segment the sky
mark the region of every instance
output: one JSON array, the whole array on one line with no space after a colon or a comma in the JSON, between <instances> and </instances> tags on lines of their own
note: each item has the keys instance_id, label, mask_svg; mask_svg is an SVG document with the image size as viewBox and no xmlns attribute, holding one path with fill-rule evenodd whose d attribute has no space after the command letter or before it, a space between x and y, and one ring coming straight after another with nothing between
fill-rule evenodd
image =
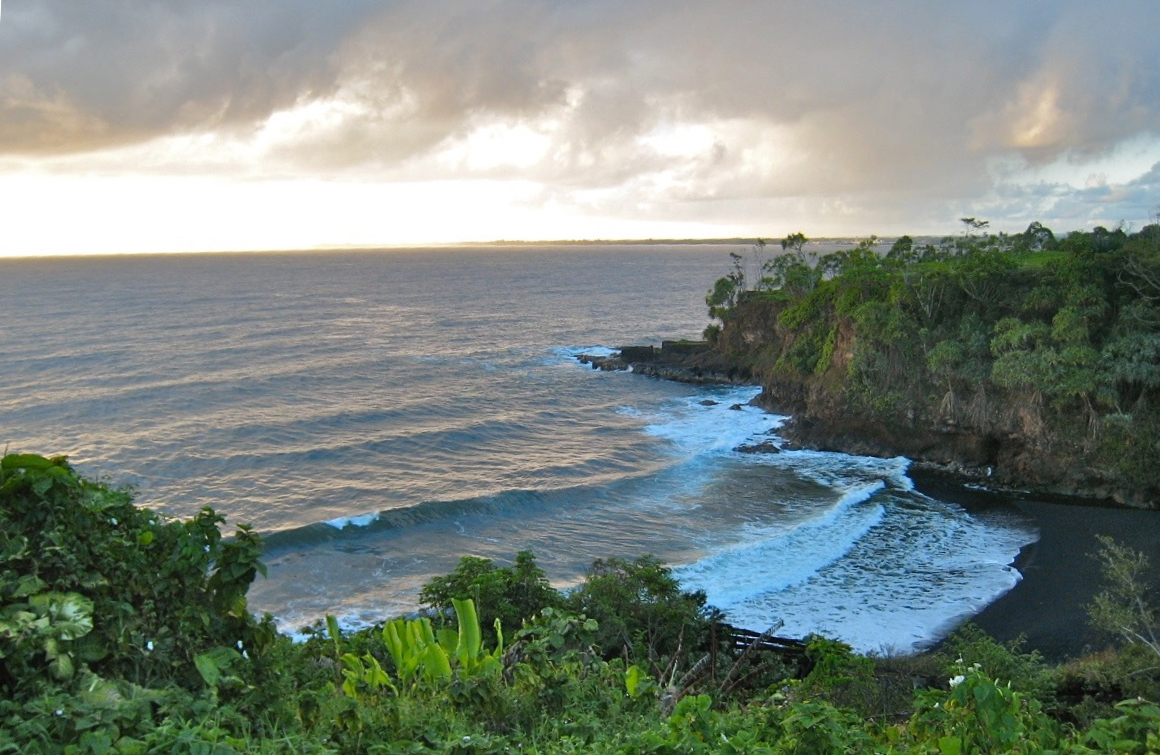
<instances>
[{"instance_id":1,"label":"sky","mask_svg":"<svg viewBox=\"0 0 1160 755\"><path fill-rule=\"evenodd\" d=\"M1156 0L974 0L966 4L919 0L714 0L40 0L8 0L0 11L0 256L378 246L506 240L780 237L798 230L811 237L955 233L963 215L986 219L994 230L1019 231L1037 219L1057 232L1123 223L1138 230L1160 211L1160 19Z\"/></svg>"}]
</instances>

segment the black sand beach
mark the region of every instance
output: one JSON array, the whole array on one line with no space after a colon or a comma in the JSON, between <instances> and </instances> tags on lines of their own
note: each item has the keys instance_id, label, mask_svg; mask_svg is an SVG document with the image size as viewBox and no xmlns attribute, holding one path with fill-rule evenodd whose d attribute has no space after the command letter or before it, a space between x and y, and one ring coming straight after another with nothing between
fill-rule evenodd
<instances>
[{"instance_id":1,"label":"black sand beach","mask_svg":"<svg viewBox=\"0 0 1160 755\"><path fill-rule=\"evenodd\" d=\"M916 468L910 473L918 488L929 495L956 501L972 511L1001 506L1016 509L1037 523L1041 539L1023 549L1015 565L1023 576L1022 581L972 620L994 638L1006 642L1023 635L1026 639L1025 649L1039 650L1048 660L1060 660L1101 649L1108 640L1089 628L1085 606L1102 588L1099 564L1091 555L1098 549L1097 535L1106 535L1148 555L1154 567L1160 567L1160 512L1118 508L1074 500L1057 500L971 490L952 478Z\"/></svg>"}]
</instances>

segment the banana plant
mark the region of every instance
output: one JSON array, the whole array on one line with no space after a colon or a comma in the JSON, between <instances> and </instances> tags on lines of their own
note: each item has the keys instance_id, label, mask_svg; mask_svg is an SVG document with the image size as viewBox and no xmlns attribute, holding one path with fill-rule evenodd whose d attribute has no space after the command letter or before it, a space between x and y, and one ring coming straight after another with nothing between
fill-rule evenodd
<instances>
[{"instance_id":1,"label":"banana plant","mask_svg":"<svg viewBox=\"0 0 1160 755\"><path fill-rule=\"evenodd\" d=\"M410 687L420 678L429 683L447 681L457 672L462 678L498 674L502 667L503 642L500 621L496 619L495 626L498 639L497 647L490 651L484 650L478 613L472 600L454 599L453 603L458 625L456 630L445 628L435 632L429 619L406 620L401 618L389 622L383 629L383 640L395 664L396 674L403 687Z\"/></svg>"},{"instance_id":2,"label":"banana plant","mask_svg":"<svg viewBox=\"0 0 1160 755\"><path fill-rule=\"evenodd\" d=\"M360 686L364 686L373 693L385 688L391 689L397 695L398 691L376 658L368 652L360 658L351 653L346 653L341 658L343 666L342 673L344 677L343 690L348 697L357 698Z\"/></svg>"},{"instance_id":3,"label":"banana plant","mask_svg":"<svg viewBox=\"0 0 1160 755\"><path fill-rule=\"evenodd\" d=\"M502 670L503 638L500 620L496 619L494 625L497 637L497 646L490 652L483 648L481 628L474 602L470 599L463 600L453 599L453 606L457 616L458 634L455 649L455 656L462 674L469 677L497 674Z\"/></svg>"},{"instance_id":4,"label":"banana plant","mask_svg":"<svg viewBox=\"0 0 1160 755\"><path fill-rule=\"evenodd\" d=\"M424 617L417 620L396 619L386 624L383 630L383 640L395 664L396 674L403 685L411 686L419 673L428 682L451 678L451 670L448 652L437 640L429 619Z\"/></svg>"}]
</instances>

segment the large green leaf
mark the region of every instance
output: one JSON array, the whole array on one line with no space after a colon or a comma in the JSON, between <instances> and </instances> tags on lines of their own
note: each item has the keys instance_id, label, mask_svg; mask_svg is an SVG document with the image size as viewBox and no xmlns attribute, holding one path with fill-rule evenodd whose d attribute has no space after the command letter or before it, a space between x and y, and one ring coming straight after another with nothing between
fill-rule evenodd
<instances>
[{"instance_id":1,"label":"large green leaf","mask_svg":"<svg viewBox=\"0 0 1160 755\"><path fill-rule=\"evenodd\" d=\"M15 471L22 469L31 471L48 469L53 466L56 459L51 460L42 456L34 454L9 454L0 459L0 469L6 472Z\"/></svg>"},{"instance_id":2,"label":"large green leaf","mask_svg":"<svg viewBox=\"0 0 1160 755\"><path fill-rule=\"evenodd\" d=\"M482 638L479 620L473 600L452 599L453 605L457 616L459 628L459 640L455 655L461 663L466 665L479 658L482 645Z\"/></svg>"},{"instance_id":3,"label":"large green leaf","mask_svg":"<svg viewBox=\"0 0 1160 755\"><path fill-rule=\"evenodd\" d=\"M24 558L28 555L28 540L25 536L11 537L5 533L0 533L0 562L11 561Z\"/></svg>"},{"instance_id":4,"label":"large green leaf","mask_svg":"<svg viewBox=\"0 0 1160 755\"><path fill-rule=\"evenodd\" d=\"M449 654L454 654L459 644L459 635L457 631L449 628L440 628L437 633L437 640L439 645Z\"/></svg>"},{"instance_id":5,"label":"large green leaf","mask_svg":"<svg viewBox=\"0 0 1160 755\"><path fill-rule=\"evenodd\" d=\"M233 648L218 646L196 656L194 660L198 671L208 687L216 687L232 663L241 657Z\"/></svg>"},{"instance_id":6,"label":"large green leaf","mask_svg":"<svg viewBox=\"0 0 1160 755\"><path fill-rule=\"evenodd\" d=\"M342 641L342 634L336 618L333 615L327 614L325 618L328 635L331 640L338 646L340 646Z\"/></svg>"},{"instance_id":7,"label":"large green leaf","mask_svg":"<svg viewBox=\"0 0 1160 755\"><path fill-rule=\"evenodd\" d=\"M50 660L49 667L50 673L58 680L65 680L71 678L75 672L75 668L72 660L70 656L67 652L59 652Z\"/></svg>"},{"instance_id":8,"label":"large green leaf","mask_svg":"<svg viewBox=\"0 0 1160 755\"><path fill-rule=\"evenodd\" d=\"M637 690L641 680L641 673L640 669L636 664L632 664L626 669L625 676L625 680L626 690L629 696L635 698Z\"/></svg>"},{"instance_id":9,"label":"large green leaf","mask_svg":"<svg viewBox=\"0 0 1160 755\"><path fill-rule=\"evenodd\" d=\"M450 658L444 649L438 643L432 643L425 648L423 659L423 666L425 675L429 681L450 679L452 673L450 663Z\"/></svg>"},{"instance_id":10,"label":"large green leaf","mask_svg":"<svg viewBox=\"0 0 1160 755\"><path fill-rule=\"evenodd\" d=\"M46 588L48 584L33 574L21 576L11 597L17 599L30 596L40 592Z\"/></svg>"},{"instance_id":11,"label":"large green leaf","mask_svg":"<svg viewBox=\"0 0 1160 755\"><path fill-rule=\"evenodd\" d=\"M29 600L30 607L41 616L48 618L52 628L52 634L62 640L74 640L91 632L93 627L92 616L94 605L91 600L77 593L44 593L32 596Z\"/></svg>"},{"instance_id":12,"label":"large green leaf","mask_svg":"<svg viewBox=\"0 0 1160 755\"><path fill-rule=\"evenodd\" d=\"M0 615L0 638L15 638L22 634L31 627L40 628L46 628L49 623L47 617L40 618L34 613L28 611L18 610L8 607Z\"/></svg>"},{"instance_id":13,"label":"large green leaf","mask_svg":"<svg viewBox=\"0 0 1160 755\"><path fill-rule=\"evenodd\" d=\"M387 622L383 629L382 634L384 642L395 664L397 670L400 672L403 666L404 652L404 648L402 636L406 632L404 621L401 617L397 619Z\"/></svg>"}]
</instances>

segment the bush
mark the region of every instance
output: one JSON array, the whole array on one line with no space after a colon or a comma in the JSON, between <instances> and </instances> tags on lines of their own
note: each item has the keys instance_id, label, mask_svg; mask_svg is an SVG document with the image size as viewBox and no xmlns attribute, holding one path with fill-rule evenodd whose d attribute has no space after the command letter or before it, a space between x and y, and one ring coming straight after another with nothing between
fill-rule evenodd
<instances>
[{"instance_id":1,"label":"bush","mask_svg":"<svg viewBox=\"0 0 1160 755\"><path fill-rule=\"evenodd\" d=\"M258 560L260 541L247 527L240 528L234 541L224 542L217 527L224 520L208 508L187 522L167 521L156 513L133 506L129 491L79 477L64 458L9 454L0 461L0 688L6 697L20 701L72 680L87 669L100 677L147 685L173 682L191 689L203 685L194 662L197 655L216 646L260 651L273 641L274 631L270 622L256 623L246 611L245 593L256 574L265 570Z\"/></svg>"},{"instance_id":2,"label":"bush","mask_svg":"<svg viewBox=\"0 0 1160 755\"><path fill-rule=\"evenodd\" d=\"M1149 560L1146 555L1118 543L1106 536L1098 536L1101 546L1095 556L1100 562L1105 588L1088 607L1092 625L1130 645L1136 645L1150 651L1152 661L1160 660L1160 612L1152 602L1155 585L1154 577L1150 573Z\"/></svg>"},{"instance_id":3,"label":"bush","mask_svg":"<svg viewBox=\"0 0 1160 755\"><path fill-rule=\"evenodd\" d=\"M513 635L525 622L547 607L560 607L563 603L563 596L551 586L531 551L518 552L512 567L498 567L492 560L471 556L462 557L456 568L451 574L434 578L422 588L419 598L422 603L445 618L449 615L453 599L472 599L476 605L484 631L494 641L493 624L498 617L505 632Z\"/></svg>"},{"instance_id":4,"label":"bush","mask_svg":"<svg viewBox=\"0 0 1160 755\"><path fill-rule=\"evenodd\" d=\"M710 625L722 617L718 611L709 607L704 591L684 592L669 568L662 565L655 556L646 555L631 561L618 558L596 560L583 584L568 596L568 609L594 619L600 624L595 641L606 658L627 653L631 661L655 662L681 651L687 652L705 646L708 640Z\"/></svg>"},{"instance_id":5,"label":"bush","mask_svg":"<svg viewBox=\"0 0 1160 755\"><path fill-rule=\"evenodd\" d=\"M952 678L963 665L971 666L976 664L991 678L1011 684L1014 689L1040 700L1047 701L1054 698L1057 682L1055 675L1045 663L1038 652L1021 652L1023 639L1019 638L1008 644L998 643L975 624L966 623L945 640L943 652L946 656L945 673Z\"/></svg>"}]
</instances>

